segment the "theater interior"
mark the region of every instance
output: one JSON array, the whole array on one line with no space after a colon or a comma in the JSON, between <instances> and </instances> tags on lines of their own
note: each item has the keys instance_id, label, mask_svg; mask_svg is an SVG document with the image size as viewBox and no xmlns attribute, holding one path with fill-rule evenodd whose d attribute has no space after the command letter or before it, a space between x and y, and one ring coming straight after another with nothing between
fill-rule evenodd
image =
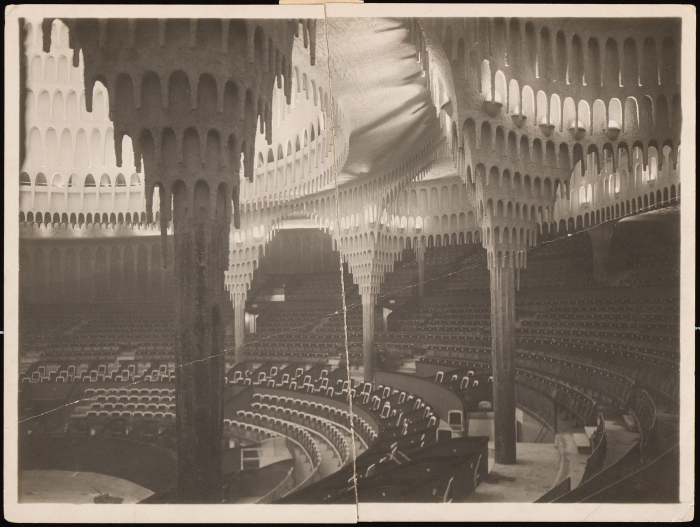
<instances>
[{"instance_id":1,"label":"theater interior","mask_svg":"<svg viewBox=\"0 0 700 527\"><path fill-rule=\"evenodd\" d=\"M680 21L641 19L622 26L614 19L422 18L262 19L38 19L22 19L19 323L19 501L90 503L110 494L128 503L356 504L360 503L671 503L679 501L680 309ZM86 474L83 483L68 483L73 473Z\"/></svg>"}]
</instances>

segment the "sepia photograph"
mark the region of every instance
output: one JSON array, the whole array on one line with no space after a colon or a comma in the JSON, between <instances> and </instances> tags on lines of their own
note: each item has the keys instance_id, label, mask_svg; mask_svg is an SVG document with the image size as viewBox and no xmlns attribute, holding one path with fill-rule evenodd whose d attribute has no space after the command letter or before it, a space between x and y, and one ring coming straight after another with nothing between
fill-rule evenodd
<instances>
[{"instance_id":1,"label":"sepia photograph","mask_svg":"<svg viewBox=\"0 0 700 527\"><path fill-rule=\"evenodd\" d=\"M204 523L208 505L230 506L225 521L261 521L294 521L284 510L352 522L380 518L431 521L444 517L407 513L433 505L453 520L526 519L517 510L536 510L557 520L643 518L643 506L654 506L659 519L691 520L694 500L695 100L695 9L685 6L652 6L641 18L572 8L473 6L433 6L351 6L160 6L15 6L6 10L5 72L5 395L5 506L13 521L46 521L78 504L118 504L122 507L80 507L98 523L129 507L131 521L178 520L177 509Z\"/></svg>"}]
</instances>

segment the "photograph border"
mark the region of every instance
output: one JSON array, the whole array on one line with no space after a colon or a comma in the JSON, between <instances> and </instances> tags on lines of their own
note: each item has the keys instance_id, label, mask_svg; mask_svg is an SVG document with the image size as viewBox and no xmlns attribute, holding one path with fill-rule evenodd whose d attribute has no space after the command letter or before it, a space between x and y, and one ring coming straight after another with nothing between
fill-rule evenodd
<instances>
[{"instance_id":1,"label":"photograph border","mask_svg":"<svg viewBox=\"0 0 700 527\"><path fill-rule=\"evenodd\" d=\"M374 521L491 521L506 520L547 521L690 521L694 516L695 406L695 271L696 185L695 177L696 121L696 9L687 5L618 5L430 4L351 4L258 6L30 5L7 6L5 14L5 194L4 307L4 512L6 520L16 522L121 522L152 523L183 522L190 523L237 522L304 523ZM18 301L19 231L18 215L19 173L19 80L20 55L18 19L26 16L123 18L126 12L130 18L288 18L381 17L448 17L512 16L529 17L631 18L628 13L642 13L644 18L677 17L682 18L681 57L681 96L683 116L680 162L685 171L682 176L684 200L681 209L681 308L680 327L681 347L680 400L680 504L509 504L497 503L434 505L428 504L290 505L128 505L98 507L63 504L17 504Z\"/></svg>"}]
</instances>

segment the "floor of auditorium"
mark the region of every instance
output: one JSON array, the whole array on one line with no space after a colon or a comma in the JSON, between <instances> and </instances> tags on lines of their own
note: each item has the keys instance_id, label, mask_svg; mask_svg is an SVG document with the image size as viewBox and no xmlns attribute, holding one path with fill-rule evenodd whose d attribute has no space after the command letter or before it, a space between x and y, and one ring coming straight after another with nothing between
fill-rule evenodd
<instances>
[{"instance_id":1,"label":"floor of auditorium","mask_svg":"<svg viewBox=\"0 0 700 527\"><path fill-rule=\"evenodd\" d=\"M494 456L494 444L489 442L489 475L466 501L470 503L495 502L533 502L548 491L557 481L562 463L562 458L557 444L517 443L517 463L513 465L504 465L495 463Z\"/></svg>"},{"instance_id":2,"label":"floor of auditorium","mask_svg":"<svg viewBox=\"0 0 700 527\"><path fill-rule=\"evenodd\" d=\"M493 442L489 442L489 475L469 498L467 502L475 503L494 502L508 503L517 502L533 502L567 478L571 477L571 487L575 488L581 482L590 453L579 453L574 441L573 433L576 428L568 426L564 420L560 431L556 436L555 443L517 443L517 463L513 465L504 465L495 463ZM628 430L620 413L610 409L602 409L605 421L608 448L604 466L607 467L622 457L639 439L638 434Z\"/></svg>"},{"instance_id":3,"label":"floor of auditorium","mask_svg":"<svg viewBox=\"0 0 700 527\"><path fill-rule=\"evenodd\" d=\"M135 504L153 495L152 491L128 481L114 477L90 472L79 472L55 470L29 470L19 472L19 503L60 503L81 504L94 503L94 498L100 493L115 497L124 498L122 504Z\"/></svg>"}]
</instances>

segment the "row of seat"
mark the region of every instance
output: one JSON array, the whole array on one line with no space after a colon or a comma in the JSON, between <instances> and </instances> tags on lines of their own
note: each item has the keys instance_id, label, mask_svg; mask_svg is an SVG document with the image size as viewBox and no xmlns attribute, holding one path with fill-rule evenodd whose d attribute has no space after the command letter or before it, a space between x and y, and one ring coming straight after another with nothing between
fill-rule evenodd
<instances>
[{"instance_id":1,"label":"row of seat","mask_svg":"<svg viewBox=\"0 0 700 527\"><path fill-rule=\"evenodd\" d=\"M301 448L305 457L311 464L312 469L309 475L295 486L285 491L283 495L287 495L291 492L298 491L311 484L321 479L320 472L322 457L318 447L309 433L290 423L289 425L273 418L261 420L259 424L245 423L232 419L224 419L224 432L240 437L246 438L257 442L274 437L285 437Z\"/></svg>"},{"instance_id":2,"label":"row of seat","mask_svg":"<svg viewBox=\"0 0 700 527\"><path fill-rule=\"evenodd\" d=\"M43 419L33 419L21 424L20 429L20 435L63 436L61 437L99 437L128 439L136 441L152 443L174 451L177 443L177 433L173 417L160 416L156 418L154 413L137 417L109 412L105 412L100 415L84 415L80 413L70 413L66 418L58 419L48 417Z\"/></svg>"},{"instance_id":3,"label":"row of seat","mask_svg":"<svg viewBox=\"0 0 700 527\"><path fill-rule=\"evenodd\" d=\"M291 422L264 415L249 412L253 417L245 417L251 421L243 422L236 419L224 419L224 425L226 426L239 428L248 424L255 427L267 429L292 439L303 447L309 458L312 462L313 466L317 468L321 462L321 454L313 437L304 427Z\"/></svg>"},{"instance_id":4,"label":"row of seat","mask_svg":"<svg viewBox=\"0 0 700 527\"><path fill-rule=\"evenodd\" d=\"M269 429L246 423L241 423L235 420L225 419L224 434L236 436L248 439L256 443L258 443L264 440L277 437L281 437L279 433L274 432Z\"/></svg>"},{"instance_id":5,"label":"row of seat","mask_svg":"<svg viewBox=\"0 0 700 527\"><path fill-rule=\"evenodd\" d=\"M342 294L341 281L341 277L338 271L333 273L317 273L306 275L301 274L297 276L291 287L285 289L285 299L302 301L309 300L331 300L340 299ZM346 283L350 283L350 281L346 278Z\"/></svg>"},{"instance_id":6,"label":"row of seat","mask_svg":"<svg viewBox=\"0 0 700 527\"><path fill-rule=\"evenodd\" d=\"M175 382L175 372L174 363L150 362L145 363L132 361L122 362L116 361L107 363L93 363L89 362L67 363L38 362L34 363L25 371L20 373L19 380L21 384L28 384L53 382L64 383L80 382L87 383L116 382L163 382L170 383Z\"/></svg>"},{"instance_id":7,"label":"row of seat","mask_svg":"<svg viewBox=\"0 0 700 527\"><path fill-rule=\"evenodd\" d=\"M378 432L365 420L356 414L351 414L349 410L344 410L328 404L323 404L305 400L301 395L297 397L272 395L254 393L254 404L265 404L320 417L320 418L334 422L348 429L351 428L362 438L366 446L370 444L378 437ZM347 402L347 395L344 400L338 399Z\"/></svg>"},{"instance_id":8,"label":"row of seat","mask_svg":"<svg viewBox=\"0 0 700 527\"><path fill-rule=\"evenodd\" d=\"M285 408L280 406L264 404L254 402L251 406L254 413L266 415L301 425L314 430L324 436L328 442L330 442L339 453L341 464L345 463L349 460L350 454L350 449L344 435L340 429L331 421L306 412ZM236 412L239 419L246 414L243 410Z\"/></svg>"},{"instance_id":9,"label":"row of seat","mask_svg":"<svg viewBox=\"0 0 700 527\"><path fill-rule=\"evenodd\" d=\"M534 371L546 373L553 376L566 379L579 385L597 400L602 399L622 409L626 408L635 391L635 381L629 377L594 366L575 361L567 360L556 355L552 355L540 352L518 352L516 359L516 365Z\"/></svg>"},{"instance_id":10,"label":"row of seat","mask_svg":"<svg viewBox=\"0 0 700 527\"><path fill-rule=\"evenodd\" d=\"M94 397L99 401L101 397L105 397L105 402L115 402L125 397L130 398L136 396L140 399L158 397L162 400L168 398L173 402L175 395L175 388L163 388L150 386L148 387L131 387L109 388L88 388L84 389L83 393L85 397Z\"/></svg>"},{"instance_id":11,"label":"row of seat","mask_svg":"<svg viewBox=\"0 0 700 527\"><path fill-rule=\"evenodd\" d=\"M124 353L143 354L150 352L166 357L172 355L173 314L171 305L160 303L113 303L109 304L71 304L65 309L58 309L53 305L23 305L20 320L20 354L45 358L108 359Z\"/></svg>"}]
</instances>

